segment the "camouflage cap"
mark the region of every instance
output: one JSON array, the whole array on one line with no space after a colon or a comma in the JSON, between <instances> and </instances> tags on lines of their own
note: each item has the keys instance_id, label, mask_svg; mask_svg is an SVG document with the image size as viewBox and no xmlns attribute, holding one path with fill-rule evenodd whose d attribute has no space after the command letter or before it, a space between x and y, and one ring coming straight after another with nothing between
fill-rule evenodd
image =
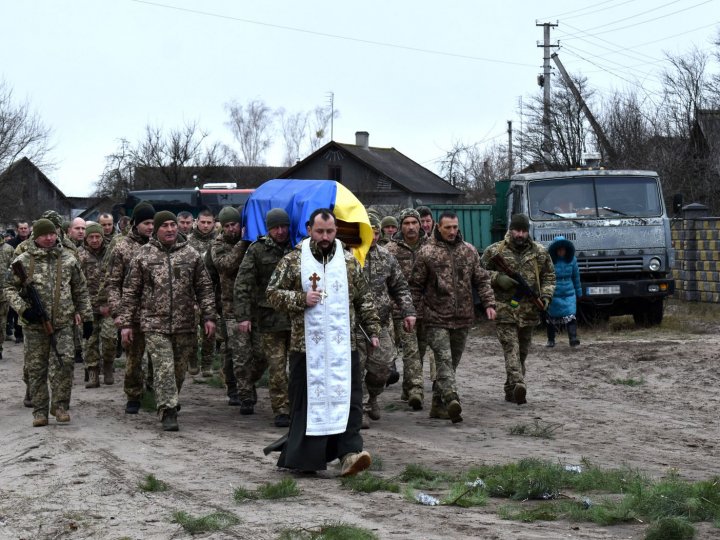
<instances>
[{"instance_id":1,"label":"camouflage cap","mask_svg":"<svg viewBox=\"0 0 720 540\"><path fill-rule=\"evenodd\" d=\"M53 223L56 228L61 228L63 224L63 220L59 213L53 210L46 210L41 216L41 218L46 219Z\"/></svg>"},{"instance_id":2,"label":"camouflage cap","mask_svg":"<svg viewBox=\"0 0 720 540\"><path fill-rule=\"evenodd\" d=\"M399 216L399 222L401 225L404 220L410 217L415 218L419 224L420 220L420 216L417 210L412 208L407 208L402 210Z\"/></svg>"},{"instance_id":3,"label":"camouflage cap","mask_svg":"<svg viewBox=\"0 0 720 540\"><path fill-rule=\"evenodd\" d=\"M380 229L381 223L381 221L378 215L373 213L368 213L369 220L370 224L373 229Z\"/></svg>"}]
</instances>

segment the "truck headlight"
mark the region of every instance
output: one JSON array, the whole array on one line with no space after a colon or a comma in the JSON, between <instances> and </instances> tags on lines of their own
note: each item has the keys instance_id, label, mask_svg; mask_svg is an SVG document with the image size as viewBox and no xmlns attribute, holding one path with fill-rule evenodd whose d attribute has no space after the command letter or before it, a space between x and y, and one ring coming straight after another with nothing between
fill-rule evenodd
<instances>
[{"instance_id":1,"label":"truck headlight","mask_svg":"<svg viewBox=\"0 0 720 540\"><path fill-rule=\"evenodd\" d=\"M660 259L654 257L650 259L649 263L649 267L650 271L655 272L659 271L661 267L661 263Z\"/></svg>"}]
</instances>

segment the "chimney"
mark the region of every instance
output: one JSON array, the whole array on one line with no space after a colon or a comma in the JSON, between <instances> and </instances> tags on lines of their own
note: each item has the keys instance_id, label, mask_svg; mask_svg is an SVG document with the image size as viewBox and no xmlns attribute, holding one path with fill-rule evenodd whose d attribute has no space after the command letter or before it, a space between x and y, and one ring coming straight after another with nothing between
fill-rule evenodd
<instances>
[{"instance_id":1,"label":"chimney","mask_svg":"<svg viewBox=\"0 0 720 540\"><path fill-rule=\"evenodd\" d=\"M366 149L369 148L369 133L365 131L358 131L355 133L356 139L356 145Z\"/></svg>"}]
</instances>

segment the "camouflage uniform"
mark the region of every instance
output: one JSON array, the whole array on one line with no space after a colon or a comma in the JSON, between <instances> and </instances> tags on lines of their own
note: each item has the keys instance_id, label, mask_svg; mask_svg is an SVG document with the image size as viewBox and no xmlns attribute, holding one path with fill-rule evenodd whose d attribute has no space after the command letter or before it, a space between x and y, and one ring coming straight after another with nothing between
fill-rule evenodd
<instances>
[{"instance_id":1,"label":"camouflage uniform","mask_svg":"<svg viewBox=\"0 0 720 540\"><path fill-rule=\"evenodd\" d=\"M444 241L436 228L432 237L418 252L409 282L416 307L423 315L429 345L433 351L437 368L436 380L433 384L433 401L436 406L458 400L455 374L464 349L468 331L474 320L473 286L477 289L480 301L485 309L495 307L495 300L491 286L489 273L482 268L477 250L463 241L459 231L453 243Z\"/></svg>"},{"instance_id":2,"label":"camouflage uniform","mask_svg":"<svg viewBox=\"0 0 720 540\"><path fill-rule=\"evenodd\" d=\"M255 384L267 367L269 371L269 394L274 415L289 414L288 381L287 371L290 336L290 322L287 314L273 309L268 302L265 292L272 274L281 259L292 250L289 241L282 245L277 243L269 235L260 238L248 248L237 275L234 286L234 312L237 323L254 320L257 324L253 331L260 334L261 356L246 354L239 355L238 386L241 400L250 398Z\"/></svg>"},{"instance_id":3,"label":"camouflage uniform","mask_svg":"<svg viewBox=\"0 0 720 540\"><path fill-rule=\"evenodd\" d=\"M214 357L215 347L215 336L206 336L201 324L198 325L198 340L200 351L200 367L203 372L207 373L211 371ZM188 236L187 243L199 253L204 262L205 256L211 246L216 235L214 229L204 235L196 227ZM190 366L197 366L197 358L191 358ZM198 313L198 321L200 319Z\"/></svg>"},{"instance_id":4,"label":"camouflage uniform","mask_svg":"<svg viewBox=\"0 0 720 540\"><path fill-rule=\"evenodd\" d=\"M147 244L148 239L138 234L134 226L126 236L116 236L108 249L107 258L107 271L104 284L101 288L100 294L106 295L111 315L114 321L118 317L124 300L123 284L130 268L130 263L143 246ZM145 343L144 336L140 329L139 318L135 317L132 322L133 341L125 347L126 362L124 384L124 388L128 401L140 401L143 394L143 381L142 358L145 351Z\"/></svg>"},{"instance_id":5,"label":"camouflage uniform","mask_svg":"<svg viewBox=\"0 0 720 540\"><path fill-rule=\"evenodd\" d=\"M539 324L540 320L538 309L527 296L519 298L519 305L513 308L510 303L516 293L514 289L506 291L497 285L497 277L500 273L490 259L497 254L501 254L509 266L520 274L534 290L538 291L541 297L551 299L554 293L556 278L551 258L543 246L529 239L524 248L519 248L513 244L509 231L503 240L488 247L484 252L481 260L484 267L490 271L497 301L496 333L504 351L506 374L504 389L507 401L513 401L514 391L517 384L525 385L524 377L526 360L532 338L533 328Z\"/></svg>"},{"instance_id":6,"label":"camouflage uniform","mask_svg":"<svg viewBox=\"0 0 720 540\"><path fill-rule=\"evenodd\" d=\"M0 237L0 278L1 280L0 285L4 284L4 280L11 261L14 259L14 251L11 245L6 243L4 237ZM7 322L8 308L9 306L4 294L0 292L0 329L5 330ZM0 358L2 358L4 335L0 341Z\"/></svg>"},{"instance_id":7,"label":"camouflage uniform","mask_svg":"<svg viewBox=\"0 0 720 540\"><path fill-rule=\"evenodd\" d=\"M51 411L60 408L67 410L70 402L73 376L73 341L74 317L77 312L84 321L92 321L92 310L84 276L76 258L58 243L52 248L46 250L39 247L32 241L22 255L17 257L37 289L40 298L50 318L55 334L58 353L63 359L64 367L60 368L59 363L51 347L50 340L40 323L31 324L21 318L24 329L24 354L30 394L34 408L34 417L47 417L49 405ZM21 315L30 307L18 277L13 274L6 280L4 291L9 303ZM50 394L48 390L48 379L50 384Z\"/></svg>"},{"instance_id":8,"label":"camouflage uniform","mask_svg":"<svg viewBox=\"0 0 720 540\"><path fill-rule=\"evenodd\" d=\"M377 398L383 391L389 375L393 358L394 346L389 329L392 323L393 308L396 306L400 313L401 321L406 317L416 315L407 282L396 258L383 246L373 245L365 258L364 273L369 283L373 298L381 323L380 346L374 350L369 347L364 334L359 330L356 335L362 373L364 374L363 386L364 408L366 412L370 412Z\"/></svg>"},{"instance_id":9,"label":"camouflage uniform","mask_svg":"<svg viewBox=\"0 0 720 540\"><path fill-rule=\"evenodd\" d=\"M232 398L238 395L236 360L239 355L243 354L251 348L249 341L244 341L244 337L238 335L233 308L233 289L237 272L248 245L247 241L227 238L226 234L219 234L212 243L209 251L211 264L207 264L206 256L206 265L212 276L213 272L217 274L217 279L222 317L222 326L220 331L225 333L225 351L223 357L223 375L226 383L228 396Z\"/></svg>"},{"instance_id":10,"label":"camouflage uniform","mask_svg":"<svg viewBox=\"0 0 720 540\"><path fill-rule=\"evenodd\" d=\"M116 330L110 317L101 315L100 307L107 306L107 297L99 295L105 271L103 262L107 251L104 242L98 250L93 250L87 243L79 252L79 258L81 267L85 276L94 314L93 334L85 343L84 356L86 367L95 369L99 368L101 357L106 376L106 383L108 383L107 379L111 379L112 372L107 370L112 370L116 347Z\"/></svg>"},{"instance_id":11,"label":"camouflage uniform","mask_svg":"<svg viewBox=\"0 0 720 540\"><path fill-rule=\"evenodd\" d=\"M423 358L425 354L426 346L425 330L422 317L422 311L416 308L417 312L417 319L415 327L412 332L406 332L404 328L400 310L396 304L393 310L393 319L395 340L397 345L402 348L403 366L403 399L407 398L414 393L422 400L424 391L423 378ZM414 262L419 250L428 239L420 229L418 242L412 246L405 241L401 230L393 236L393 240L384 247L397 259L405 279L409 282Z\"/></svg>"},{"instance_id":12,"label":"camouflage uniform","mask_svg":"<svg viewBox=\"0 0 720 540\"><path fill-rule=\"evenodd\" d=\"M195 305L199 305L203 321L216 321L216 314L211 280L199 254L186 243L181 241L166 247L153 237L138 253L132 261L123 286L123 300L118 318L119 325L124 328L132 328L139 317L141 331L145 334L147 351L154 368L154 386L158 411L176 408L190 357L194 352L193 344L196 332Z\"/></svg>"}]
</instances>

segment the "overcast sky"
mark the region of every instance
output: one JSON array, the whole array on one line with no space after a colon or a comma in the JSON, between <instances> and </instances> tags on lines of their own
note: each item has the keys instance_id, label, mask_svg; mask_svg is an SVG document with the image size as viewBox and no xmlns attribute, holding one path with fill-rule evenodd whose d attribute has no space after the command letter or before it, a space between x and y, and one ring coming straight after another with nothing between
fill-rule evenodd
<instances>
[{"instance_id":1,"label":"overcast sky","mask_svg":"<svg viewBox=\"0 0 720 540\"><path fill-rule=\"evenodd\" d=\"M307 111L326 103L332 91L339 116L334 125L334 140L354 144L356 131L369 131L371 146L392 147L437 172L437 160L456 142L505 141L508 119L519 129L518 102L540 92L535 79L542 70L542 28L535 23L559 23L550 35L567 70L587 76L591 85L602 93L632 87L651 93L656 90L665 52L684 53L694 45L709 51L720 30L720 0L611 0L592 2L573 0L482 2L478 0L357 0L353 2L269 0L260 2L221 0L0 0L3 29L0 75L20 99L27 99L53 132L54 150L52 156L59 166L48 175L68 196L88 196L120 137L138 141L147 123L169 129L194 120L215 139L231 143L225 103L260 98L273 108L283 107L290 112ZM267 156L268 165L281 165L282 150L279 143Z\"/></svg>"}]
</instances>

